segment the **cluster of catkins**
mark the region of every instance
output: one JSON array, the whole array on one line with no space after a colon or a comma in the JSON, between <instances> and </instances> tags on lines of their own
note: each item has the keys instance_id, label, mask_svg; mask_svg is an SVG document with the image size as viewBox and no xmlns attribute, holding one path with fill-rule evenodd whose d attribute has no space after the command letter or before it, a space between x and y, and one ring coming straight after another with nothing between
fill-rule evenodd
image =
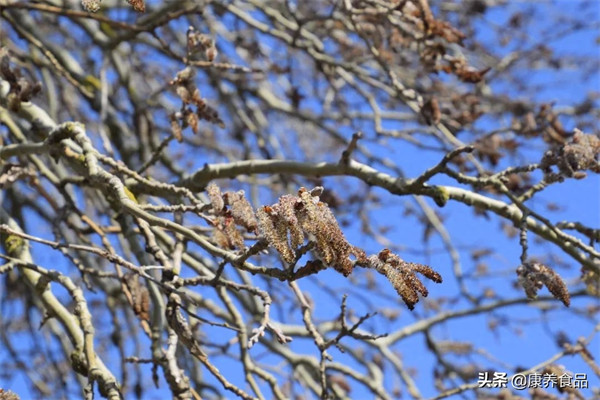
<instances>
[{"instance_id":1,"label":"cluster of catkins","mask_svg":"<svg viewBox=\"0 0 600 400\"><path fill-rule=\"evenodd\" d=\"M283 195L275 205L261 207L257 212L260 230L268 241L280 254L284 261L291 264L296 261L297 249L304 244L306 237L315 244L316 252L321 260L328 266L332 266L346 277L352 272L353 263L349 257L364 258L364 252L348 243L333 214L326 203L320 201L319 197L323 190L322 186L309 191L304 188L299 189L298 196Z\"/></svg>"},{"instance_id":2,"label":"cluster of catkins","mask_svg":"<svg viewBox=\"0 0 600 400\"><path fill-rule=\"evenodd\" d=\"M425 297L428 295L428 290L418 278L416 272L421 274L433 281L437 283L442 283L442 276L429 266L405 261L395 254L391 253L387 248L375 255L368 256L366 266L374 269L387 277L403 300L411 311L419 300L418 293Z\"/></svg>"},{"instance_id":3,"label":"cluster of catkins","mask_svg":"<svg viewBox=\"0 0 600 400\"><path fill-rule=\"evenodd\" d=\"M565 284L561 278L554 270L547 266L536 262L525 262L517 268L516 272L518 276L518 281L524 289L527 296L532 299L537 297L537 291L545 285L555 298L560 299L566 306L570 306L570 296Z\"/></svg>"},{"instance_id":4,"label":"cluster of catkins","mask_svg":"<svg viewBox=\"0 0 600 400\"><path fill-rule=\"evenodd\" d=\"M182 101L182 106L181 110L170 114L171 129L174 136L180 143L183 139L182 134L182 130L189 126L195 134L199 134L199 121L204 120L216 124L221 127L225 126L218 113L213 107L209 106L201 96L195 81L196 70L191 67L187 67L177 73L175 78L168 83L174 87L177 94ZM196 111L190 106L196 106Z\"/></svg>"},{"instance_id":5,"label":"cluster of catkins","mask_svg":"<svg viewBox=\"0 0 600 400\"><path fill-rule=\"evenodd\" d=\"M328 205L320 200L323 188L317 187L311 190L300 188L297 196L291 195L281 196L276 204L260 207L255 214L245 197L243 191L222 193L216 185L210 184L207 189L216 219L213 237L219 245L229 248L243 248L243 238L236 226L244 227L248 231L260 233L287 264L295 264L305 251L307 242L312 245L312 250L317 259L310 261L296 272L295 279L315 272L330 266L347 277L356 265L366 268L371 268L387 277L409 308L413 309L419 298L419 294L427 296L428 292L424 285L418 278L416 272L421 274L437 283L442 281L441 276L428 266L404 261L398 256L385 249L376 255L367 256L363 250L349 243L342 232L336 219Z\"/></svg>"},{"instance_id":6,"label":"cluster of catkins","mask_svg":"<svg viewBox=\"0 0 600 400\"><path fill-rule=\"evenodd\" d=\"M556 180L565 177L572 177L578 179L582 179L586 177L586 169L600 174L600 164L599 160L600 152L600 138L591 134L584 134L581 130L575 129L571 140L558 148L547 151L540 162L540 166L547 176L556 176ZM551 172L554 165L558 170L558 174Z\"/></svg>"},{"instance_id":7,"label":"cluster of catkins","mask_svg":"<svg viewBox=\"0 0 600 400\"><path fill-rule=\"evenodd\" d=\"M215 217L213 234L213 238L221 247L229 249L244 248L244 239L242 233L238 230L237 226L243 227L249 232L257 232L258 223L252 207L245 197L244 191L234 192L230 191L222 193L219 187L214 184L209 184L206 190L209 196Z\"/></svg>"}]
</instances>

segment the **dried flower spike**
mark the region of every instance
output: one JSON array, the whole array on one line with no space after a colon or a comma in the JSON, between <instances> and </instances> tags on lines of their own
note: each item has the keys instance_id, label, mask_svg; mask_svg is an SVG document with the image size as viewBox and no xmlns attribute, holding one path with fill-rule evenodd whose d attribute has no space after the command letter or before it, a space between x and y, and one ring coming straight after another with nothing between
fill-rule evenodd
<instances>
[{"instance_id":1,"label":"dried flower spike","mask_svg":"<svg viewBox=\"0 0 600 400\"><path fill-rule=\"evenodd\" d=\"M148 289L140 283L138 275L131 273L123 275L123 281L131 293L131 297L134 313L142 319L150 322L150 302Z\"/></svg>"},{"instance_id":2,"label":"dried flower spike","mask_svg":"<svg viewBox=\"0 0 600 400\"><path fill-rule=\"evenodd\" d=\"M277 204L264 207L258 211L258 224L261 232L272 246L276 248L286 262L291 263L296 259L298 248L303 244L306 237L316 244L315 250L322 262L347 276L352 272L353 263L349 256L356 255L353 247L345 238L333 214L326 203L321 202L319 198L323 191L321 186L308 191L305 187L300 189L297 196L288 195L282 196Z\"/></svg>"},{"instance_id":3,"label":"dried flower spike","mask_svg":"<svg viewBox=\"0 0 600 400\"><path fill-rule=\"evenodd\" d=\"M281 196L278 203L261 207L254 213L245 196L243 191L222 193L218 186L211 183L206 189L210 199L215 217L213 235L214 240L222 247L231 249L244 247L244 239L236 226L242 226L248 231L259 232L278 253L286 263L293 264L309 249L314 250L319 259L309 261L295 273L294 280L315 273L330 266L345 276L352 274L355 264L368 268L373 268L388 278L398 293L411 310L419 300L419 294L427 296L428 290L417 277L417 272L439 284L442 280L441 276L427 265L406 262L386 248L378 254L367 257L364 251L350 244L346 239L328 205L319 199L323 192L323 187L317 187L309 191L305 188L300 189L297 196L289 195Z\"/></svg>"},{"instance_id":4,"label":"dried flower spike","mask_svg":"<svg viewBox=\"0 0 600 400\"><path fill-rule=\"evenodd\" d=\"M215 45L215 41L210 37L197 31L190 25L187 32L187 48L188 54L191 58L195 58L199 53L204 53L204 57L207 61L211 62L215 59L218 54L218 52Z\"/></svg>"},{"instance_id":5,"label":"dried flower spike","mask_svg":"<svg viewBox=\"0 0 600 400\"><path fill-rule=\"evenodd\" d=\"M554 297L562 301L566 306L570 306L570 296L565 284L561 278L554 270L547 266L536 262L526 262L519 266L516 271L519 283L522 285L529 299L533 299L537 297L537 292L545 285Z\"/></svg>"},{"instance_id":6,"label":"dried flower spike","mask_svg":"<svg viewBox=\"0 0 600 400\"><path fill-rule=\"evenodd\" d=\"M575 179L581 179L586 177L586 170L592 171L596 173L600 173L600 164L599 160L600 154L600 138L591 134L585 134L576 128L570 141L558 148L547 151L540 162L540 166L548 175L552 174L551 166L557 166L560 176L577 178Z\"/></svg>"},{"instance_id":7,"label":"dried flower spike","mask_svg":"<svg viewBox=\"0 0 600 400\"><path fill-rule=\"evenodd\" d=\"M207 187L206 190L209 197L215 214L220 214L223 209L225 205L220 188L214 183L210 183Z\"/></svg>"},{"instance_id":8,"label":"dried flower spike","mask_svg":"<svg viewBox=\"0 0 600 400\"><path fill-rule=\"evenodd\" d=\"M272 207L266 206L261 208L257 211L258 223L260 230L271 246L275 248L286 263L293 263L296 257L296 253L290 246L287 236L287 227L283 219L279 217L278 209L278 205L273 205Z\"/></svg>"},{"instance_id":9,"label":"dried flower spike","mask_svg":"<svg viewBox=\"0 0 600 400\"><path fill-rule=\"evenodd\" d=\"M442 283L442 277L438 273L428 266L404 261L400 257L395 254L391 253L389 249L383 249L379 254L370 256L363 262L359 260L360 264L368 268L372 268L385 276L390 281L409 309L414 309L414 305L419 301L419 294L425 297L428 295L428 291L421 281L417 277L416 272L421 274L437 283Z\"/></svg>"},{"instance_id":10,"label":"dried flower spike","mask_svg":"<svg viewBox=\"0 0 600 400\"><path fill-rule=\"evenodd\" d=\"M229 191L222 193L220 188L216 184L212 183L207 186L206 190L211 202L213 215L215 215L213 235L214 240L222 247L230 249L240 248L244 248L244 239L237 226L242 226L249 232L256 232L258 229L258 223L252 207L245 197L245 194L243 190L236 192Z\"/></svg>"},{"instance_id":11,"label":"dried flower spike","mask_svg":"<svg viewBox=\"0 0 600 400\"><path fill-rule=\"evenodd\" d=\"M223 196L224 203L231 207L231 214L236 224L244 227L249 232L256 232L258 227L258 223L252 207L245 197L245 192L241 190L237 192L226 192Z\"/></svg>"}]
</instances>

